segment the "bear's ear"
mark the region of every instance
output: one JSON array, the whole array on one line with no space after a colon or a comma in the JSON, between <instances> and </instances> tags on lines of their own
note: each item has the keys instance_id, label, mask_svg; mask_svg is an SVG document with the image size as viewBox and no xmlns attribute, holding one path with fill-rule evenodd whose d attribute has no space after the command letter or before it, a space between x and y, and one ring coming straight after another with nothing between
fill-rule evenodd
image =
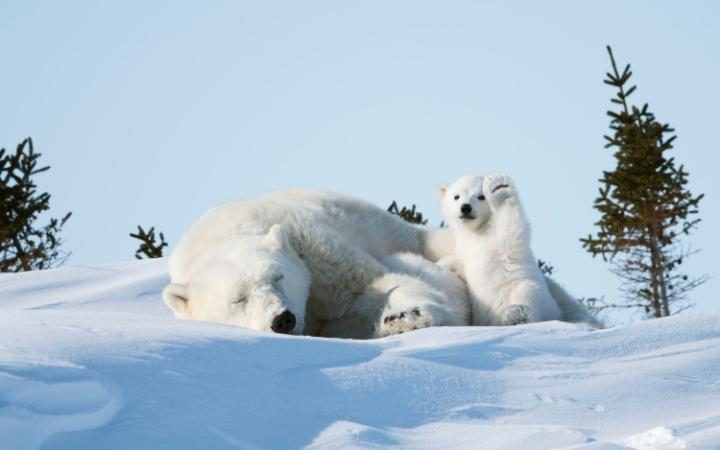
<instances>
[{"instance_id":1,"label":"bear's ear","mask_svg":"<svg viewBox=\"0 0 720 450\"><path fill-rule=\"evenodd\" d=\"M274 224L270 229L266 236L264 237L263 241L265 245L272 249L279 250L285 250L287 251L292 250L287 234L286 228L280 224Z\"/></svg>"},{"instance_id":2,"label":"bear's ear","mask_svg":"<svg viewBox=\"0 0 720 450\"><path fill-rule=\"evenodd\" d=\"M175 283L170 283L164 288L162 293L164 301L168 307L174 311L176 317L183 318L187 317L188 311L188 302L187 285Z\"/></svg>"},{"instance_id":3,"label":"bear's ear","mask_svg":"<svg viewBox=\"0 0 720 450\"><path fill-rule=\"evenodd\" d=\"M447 190L447 185L443 184L442 184L437 187L436 192L438 199L442 201L443 200Z\"/></svg>"}]
</instances>

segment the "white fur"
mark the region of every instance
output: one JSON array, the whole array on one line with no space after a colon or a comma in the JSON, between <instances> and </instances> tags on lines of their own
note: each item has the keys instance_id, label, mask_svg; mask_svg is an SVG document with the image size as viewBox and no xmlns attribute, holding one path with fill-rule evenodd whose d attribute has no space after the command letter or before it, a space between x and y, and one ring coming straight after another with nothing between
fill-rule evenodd
<instances>
[{"instance_id":1,"label":"white fur","mask_svg":"<svg viewBox=\"0 0 720 450\"><path fill-rule=\"evenodd\" d=\"M530 248L530 227L523 211L515 188L510 178L502 173L484 176L468 176L461 178L448 187L442 186L437 190L445 218L455 236L455 257L446 257L439 263L457 271L466 280L472 303L472 324L477 325L507 325L548 320L582 321L596 325L597 323L581 304L567 294L560 286L544 277ZM463 204L468 211L467 215L462 213Z\"/></svg>"},{"instance_id":2,"label":"white fur","mask_svg":"<svg viewBox=\"0 0 720 450\"><path fill-rule=\"evenodd\" d=\"M558 304L562 312L562 320L567 322L578 323L584 323L596 328L604 328L603 323L590 313L584 305L579 302L576 298L572 296L554 280L549 277L544 277L551 295Z\"/></svg>"},{"instance_id":3,"label":"white fur","mask_svg":"<svg viewBox=\"0 0 720 450\"><path fill-rule=\"evenodd\" d=\"M432 305L427 306L437 308L437 313L432 315L436 321L431 325L465 325L470 324L470 301L468 292L465 282L455 273L416 254L408 253L399 253L383 258L381 262L393 273L406 275L417 279L432 287L431 297L433 298Z\"/></svg>"},{"instance_id":4,"label":"white fur","mask_svg":"<svg viewBox=\"0 0 720 450\"><path fill-rule=\"evenodd\" d=\"M397 252L413 252L435 260L446 254L453 236L446 230L434 230L411 225L375 206L358 199L333 193L306 189L295 189L270 193L255 199L233 202L214 208L202 217L188 230L170 257L170 275L173 282L163 291L165 302L180 318L212 321L269 331L275 319L285 311L290 311L297 320L292 333L365 338L392 334L431 325L463 325L454 307L448 312L447 298L418 277L392 273L377 260ZM386 321L389 316L399 320Z\"/></svg>"}]
</instances>

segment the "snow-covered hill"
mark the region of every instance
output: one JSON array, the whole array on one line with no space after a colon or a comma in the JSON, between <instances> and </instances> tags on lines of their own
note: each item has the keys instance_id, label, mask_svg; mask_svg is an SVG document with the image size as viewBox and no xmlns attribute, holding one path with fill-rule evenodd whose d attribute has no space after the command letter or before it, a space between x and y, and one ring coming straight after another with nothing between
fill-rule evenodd
<instances>
[{"instance_id":1,"label":"snow-covered hill","mask_svg":"<svg viewBox=\"0 0 720 450\"><path fill-rule=\"evenodd\" d=\"M557 322L511 327L467 327L427 329L377 341L337 340L273 335L220 325L175 320L162 303L159 292L167 280L164 259L96 267L82 267L0 276L0 449L262 449L325 448L626 449L720 449L720 313L684 316L599 331Z\"/></svg>"}]
</instances>

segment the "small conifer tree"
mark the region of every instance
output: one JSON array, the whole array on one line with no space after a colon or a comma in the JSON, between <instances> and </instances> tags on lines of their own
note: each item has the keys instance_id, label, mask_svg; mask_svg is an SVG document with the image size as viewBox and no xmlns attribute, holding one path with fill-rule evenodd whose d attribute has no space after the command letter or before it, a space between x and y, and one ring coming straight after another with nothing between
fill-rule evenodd
<instances>
[{"instance_id":1,"label":"small conifer tree","mask_svg":"<svg viewBox=\"0 0 720 450\"><path fill-rule=\"evenodd\" d=\"M693 252L680 241L681 236L689 234L701 220L695 217L702 194L694 197L687 188L688 172L669 155L676 137L670 125L658 122L646 103L640 108L629 104L627 100L637 86L627 87L632 74L629 64L619 73L611 48L607 46L612 68L604 82L617 90L616 96L610 100L619 107L617 111L608 111L612 136L605 136L607 148L615 149L616 166L614 170L604 171L595 207L602 215L596 226L600 229L597 233L581 240L584 248L594 256L600 255L612 264L612 271L623 280L622 290L626 298L621 306L629 308L640 306L649 317L664 317L691 306L687 299L687 292L706 281L706 276L692 278L680 271L681 266Z\"/></svg>"},{"instance_id":2,"label":"small conifer tree","mask_svg":"<svg viewBox=\"0 0 720 450\"><path fill-rule=\"evenodd\" d=\"M548 276L552 275L554 270L554 266L548 262L541 259L538 259L537 261L539 269L544 275Z\"/></svg>"},{"instance_id":3,"label":"small conifer tree","mask_svg":"<svg viewBox=\"0 0 720 450\"><path fill-rule=\"evenodd\" d=\"M426 225L428 220L423 218L423 214L416 210L416 206L413 204L410 208L404 207L399 207L397 203L394 200L387 209L387 211L394 215L397 215L407 222L415 224Z\"/></svg>"},{"instance_id":4,"label":"small conifer tree","mask_svg":"<svg viewBox=\"0 0 720 450\"><path fill-rule=\"evenodd\" d=\"M163 249L169 245L164 240L164 235L161 231L157 237L153 226L146 231L139 225L137 233L130 233L130 237L140 240L139 246L135 253L136 259L159 258L163 256ZM158 243L157 238L158 236L160 240Z\"/></svg>"},{"instance_id":5,"label":"small conifer tree","mask_svg":"<svg viewBox=\"0 0 720 450\"><path fill-rule=\"evenodd\" d=\"M38 225L39 216L50 209L50 194L43 192L38 194L34 176L49 170L49 166L37 167L41 154L35 152L31 138L27 138L18 145L15 152L7 153L4 148L0 149L0 272L15 272L45 269L62 264L69 254L61 250L60 232L71 215L70 211L60 219L52 218L44 225Z\"/></svg>"}]
</instances>

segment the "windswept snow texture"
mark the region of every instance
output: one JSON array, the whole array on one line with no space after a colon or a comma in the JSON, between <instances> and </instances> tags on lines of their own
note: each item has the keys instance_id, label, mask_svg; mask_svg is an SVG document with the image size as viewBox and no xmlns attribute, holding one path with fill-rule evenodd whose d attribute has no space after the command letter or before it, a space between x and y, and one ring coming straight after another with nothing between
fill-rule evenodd
<instances>
[{"instance_id":1,"label":"windswept snow texture","mask_svg":"<svg viewBox=\"0 0 720 450\"><path fill-rule=\"evenodd\" d=\"M167 279L164 259L97 267L82 267L0 276L0 449L328 449L406 448L521 449L720 449L720 313L684 316L599 331L565 323L551 322L511 327L432 328L374 341L338 340L272 335L216 324L175 320L162 303L160 292Z\"/></svg>"}]
</instances>

